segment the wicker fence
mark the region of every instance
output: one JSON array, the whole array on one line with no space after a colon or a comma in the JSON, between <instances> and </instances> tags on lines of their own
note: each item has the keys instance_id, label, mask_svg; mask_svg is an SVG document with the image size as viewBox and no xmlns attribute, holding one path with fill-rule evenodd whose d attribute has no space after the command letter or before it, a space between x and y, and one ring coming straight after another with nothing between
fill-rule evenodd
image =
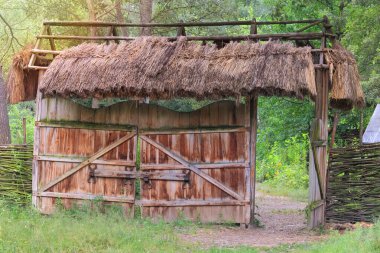
<instances>
[{"instance_id":1,"label":"wicker fence","mask_svg":"<svg viewBox=\"0 0 380 253\"><path fill-rule=\"evenodd\" d=\"M0 146L0 199L3 201L9 201L13 203L24 204L31 203L32 181L32 169L33 149L33 145L13 145L9 146Z\"/></svg>"},{"instance_id":2,"label":"wicker fence","mask_svg":"<svg viewBox=\"0 0 380 253\"><path fill-rule=\"evenodd\" d=\"M326 218L327 222L341 223L350 222L357 222L362 221L371 222L380 217L380 144L373 145L364 145L356 147L346 148L332 149L330 153L328 180Z\"/></svg>"}]
</instances>

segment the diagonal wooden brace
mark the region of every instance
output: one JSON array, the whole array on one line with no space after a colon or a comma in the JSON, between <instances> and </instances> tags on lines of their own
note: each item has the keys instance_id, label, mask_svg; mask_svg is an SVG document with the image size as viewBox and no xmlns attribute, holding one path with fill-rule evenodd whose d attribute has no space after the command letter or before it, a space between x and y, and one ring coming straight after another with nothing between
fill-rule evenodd
<instances>
[{"instance_id":1,"label":"diagonal wooden brace","mask_svg":"<svg viewBox=\"0 0 380 253\"><path fill-rule=\"evenodd\" d=\"M83 168L87 166L97 159L123 143L127 141L136 135L136 133L131 133L117 140L111 144L95 153L94 155L80 163L80 164L71 169L47 184L41 188L39 192L43 192L60 182L66 178L72 175Z\"/></svg>"},{"instance_id":2,"label":"diagonal wooden brace","mask_svg":"<svg viewBox=\"0 0 380 253\"><path fill-rule=\"evenodd\" d=\"M174 153L161 144L153 140L146 136L142 135L138 136L146 142L152 145L172 158L196 174L223 191L236 199L241 201L245 200L241 196L234 191L227 187L217 180L213 178L208 174L202 171L196 166L195 165L190 163L184 159L184 158L179 155Z\"/></svg>"}]
</instances>

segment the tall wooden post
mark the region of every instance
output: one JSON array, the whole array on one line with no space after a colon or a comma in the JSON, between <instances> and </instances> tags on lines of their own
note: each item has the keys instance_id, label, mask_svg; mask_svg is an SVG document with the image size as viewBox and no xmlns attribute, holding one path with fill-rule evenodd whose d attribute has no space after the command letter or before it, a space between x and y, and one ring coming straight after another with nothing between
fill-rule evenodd
<instances>
[{"instance_id":1,"label":"tall wooden post","mask_svg":"<svg viewBox=\"0 0 380 253\"><path fill-rule=\"evenodd\" d=\"M250 196L250 223L252 226L255 222L255 216L254 218L255 210L255 196L256 174L256 149L257 133L258 99L258 95L254 93L250 100L250 156L250 190L249 188Z\"/></svg>"},{"instance_id":2,"label":"tall wooden post","mask_svg":"<svg viewBox=\"0 0 380 253\"><path fill-rule=\"evenodd\" d=\"M311 134L311 147L309 169L309 205L310 209L309 226L311 229L325 224L325 215L326 201L325 203L327 176L327 161L328 157L327 152L328 128L328 80L329 76L328 69L322 67L315 69L316 86L317 94L315 104L315 120L312 127ZM323 67L324 61L323 52L321 52L319 64ZM326 38L324 37L321 43L321 49L326 48Z\"/></svg>"},{"instance_id":3,"label":"tall wooden post","mask_svg":"<svg viewBox=\"0 0 380 253\"><path fill-rule=\"evenodd\" d=\"M39 208L38 197L37 198L38 186L38 181L39 173L38 160L35 158L39 155L39 151L40 133L39 126L36 125L34 131L34 145L33 154L34 156L32 170L32 203L34 207ZM39 92L39 87L43 77L45 70L40 70L38 74L38 86L36 98L36 102L35 121L37 122L41 120L41 111L42 95L40 91Z\"/></svg>"}]
</instances>

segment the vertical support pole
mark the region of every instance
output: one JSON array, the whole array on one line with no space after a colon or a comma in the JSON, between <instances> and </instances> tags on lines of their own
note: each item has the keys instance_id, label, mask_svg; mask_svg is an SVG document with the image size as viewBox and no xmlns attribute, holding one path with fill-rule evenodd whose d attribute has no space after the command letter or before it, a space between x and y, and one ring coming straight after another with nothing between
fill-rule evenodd
<instances>
[{"instance_id":1,"label":"vertical support pole","mask_svg":"<svg viewBox=\"0 0 380 253\"><path fill-rule=\"evenodd\" d=\"M254 218L255 210L255 197L256 175L256 152L257 130L258 107L258 94L254 93L251 98L250 101L250 149L249 147L250 153L250 223L251 225L255 224L255 216Z\"/></svg>"},{"instance_id":2,"label":"vertical support pole","mask_svg":"<svg viewBox=\"0 0 380 253\"><path fill-rule=\"evenodd\" d=\"M332 149L335 143L335 139L337 127L339 120L339 115L337 111L336 113L335 111L334 116L333 128L331 134L330 150Z\"/></svg>"},{"instance_id":3,"label":"vertical support pole","mask_svg":"<svg viewBox=\"0 0 380 253\"><path fill-rule=\"evenodd\" d=\"M315 104L315 123L316 125L314 129L318 129L317 133L312 134L311 145L315 152L310 152L309 177L309 202L310 208L309 227L314 228L325 224L325 200L322 196L326 196L327 172L327 161L328 157L327 152L328 128L328 74L328 70L323 68L315 68L316 80L316 86L317 94ZM326 39L324 36L321 47L322 49L326 47ZM324 58L323 53L321 51L320 64L324 64ZM316 145L317 141L321 144ZM321 197L320 191L323 193ZM319 174L320 178L317 178Z\"/></svg>"},{"instance_id":4,"label":"vertical support pole","mask_svg":"<svg viewBox=\"0 0 380 253\"><path fill-rule=\"evenodd\" d=\"M26 127L26 119L24 116L22 120L23 132L23 144L25 145L27 144L27 140Z\"/></svg>"},{"instance_id":5,"label":"vertical support pole","mask_svg":"<svg viewBox=\"0 0 380 253\"><path fill-rule=\"evenodd\" d=\"M38 191L39 166L38 161L36 158L39 154L39 150L40 136L39 126L35 126L34 135L34 143L33 154L34 156L32 170L32 203L34 207L39 208L38 199L36 195ZM41 111L42 95L40 91L39 91L39 84L38 86L38 88L36 98L36 108L35 121L40 121L41 117ZM41 83L45 70L39 70L38 79L38 84Z\"/></svg>"},{"instance_id":6,"label":"vertical support pole","mask_svg":"<svg viewBox=\"0 0 380 253\"><path fill-rule=\"evenodd\" d=\"M360 112L360 128L359 132L360 144L362 144L363 140L364 124L364 120L363 109L361 109Z\"/></svg>"},{"instance_id":7,"label":"vertical support pole","mask_svg":"<svg viewBox=\"0 0 380 253\"><path fill-rule=\"evenodd\" d=\"M177 27L177 37L182 36L186 36L185 26L184 28L184 26L181 26ZM183 23L183 20L180 20L180 23Z\"/></svg>"}]
</instances>

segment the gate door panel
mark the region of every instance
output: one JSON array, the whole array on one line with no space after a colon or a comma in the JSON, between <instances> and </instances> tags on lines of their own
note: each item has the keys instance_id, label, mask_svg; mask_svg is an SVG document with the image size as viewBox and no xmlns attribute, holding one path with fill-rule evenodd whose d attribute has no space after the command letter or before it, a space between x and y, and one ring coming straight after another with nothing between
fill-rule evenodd
<instances>
[{"instance_id":1,"label":"gate door panel","mask_svg":"<svg viewBox=\"0 0 380 253\"><path fill-rule=\"evenodd\" d=\"M182 215L187 218L204 222L224 222L249 223L249 179L248 146L249 137L244 119L244 105L237 107L233 101L223 101L212 104L194 112L175 114L162 108L155 108L158 112L153 113L159 118L164 117L165 121L159 120L147 130L141 129L145 126L140 125L139 136L141 143L141 171L160 174L167 179L141 180L141 203L143 216L156 218L161 217L168 221L176 219ZM163 130L163 124L171 125L173 129ZM149 108L150 113L155 109ZM170 179L169 175L177 180ZM167 118L175 116L172 120Z\"/></svg>"},{"instance_id":2,"label":"gate door panel","mask_svg":"<svg viewBox=\"0 0 380 253\"><path fill-rule=\"evenodd\" d=\"M133 214L133 208L135 192L133 181L127 182L116 177L103 177L102 174L111 174L116 172L135 171L136 149L137 138L135 129L126 130L108 129L101 129L105 126L93 125L90 130L87 126L71 126L67 124L53 124L40 122L38 126L38 133L39 139L38 154L35 158L38 180L37 192L32 193L37 197L37 206L43 213L52 213L58 198L67 209L75 204L80 204L85 200L98 199L107 203L118 203L124 207L127 213Z\"/></svg>"}]
</instances>

